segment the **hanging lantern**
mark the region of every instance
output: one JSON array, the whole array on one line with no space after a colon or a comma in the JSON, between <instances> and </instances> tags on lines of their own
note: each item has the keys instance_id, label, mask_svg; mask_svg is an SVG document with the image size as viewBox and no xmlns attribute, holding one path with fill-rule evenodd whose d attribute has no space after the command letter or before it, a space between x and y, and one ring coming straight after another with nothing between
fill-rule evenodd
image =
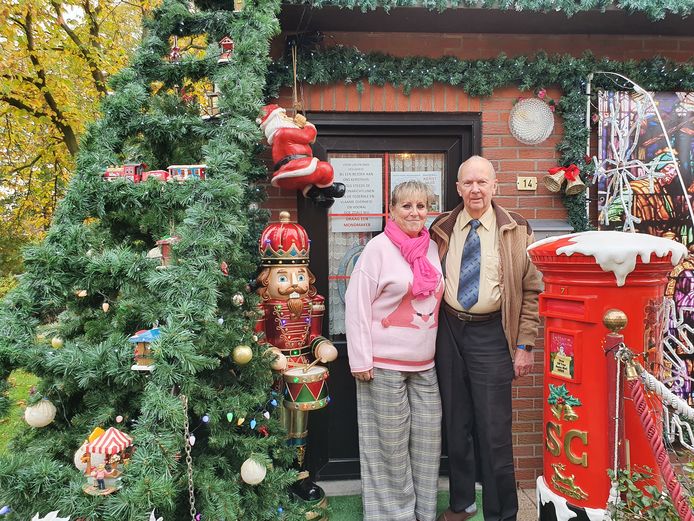
<instances>
[{"instance_id":1,"label":"hanging lantern","mask_svg":"<svg viewBox=\"0 0 694 521\"><path fill-rule=\"evenodd\" d=\"M57 411L56 408L50 400L45 398L36 404L26 408L24 416L26 422L31 426L37 428L41 428L46 426L53 422Z\"/></svg>"},{"instance_id":2,"label":"hanging lantern","mask_svg":"<svg viewBox=\"0 0 694 521\"><path fill-rule=\"evenodd\" d=\"M219 93L216 88L216 86L214 86L212 91L208 91L205 93L206 99L206 104L201 106L201 116L203 120L211 119L219 117L221 113L219 107Z\"/></svg>"},{"instance_id":3,"label":"hanging lantern","mask_svg":"<svg viewBox=\"0 0 694 521\"><path fill-rule=\"evenodd\" d=\"M266 476L267 470L265 466L250 458L242 464L240 472L242 480L249 485L256 485L262 482Z\"/></svg>"}]
</instances>

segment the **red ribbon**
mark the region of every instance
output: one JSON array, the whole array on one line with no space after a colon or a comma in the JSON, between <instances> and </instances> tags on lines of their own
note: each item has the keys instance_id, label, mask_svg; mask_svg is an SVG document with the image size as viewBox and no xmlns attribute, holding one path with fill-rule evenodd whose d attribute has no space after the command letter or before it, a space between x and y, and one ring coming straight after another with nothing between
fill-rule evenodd
<instances>
[{"instance_id":1,"label":"red ribbon","mask_svg":"<svg viewBox=\"0 0 694 521\"><path fill-rule=\"evenodd\" d=\"M560 167L555 167L548 169L548 174L553 175L562 171L564 172L565 178L569 181L575 181L578 177L580 173L579 168L574 164L572 164L567 167L559 166Z\"/></svg>"}]
</instances>

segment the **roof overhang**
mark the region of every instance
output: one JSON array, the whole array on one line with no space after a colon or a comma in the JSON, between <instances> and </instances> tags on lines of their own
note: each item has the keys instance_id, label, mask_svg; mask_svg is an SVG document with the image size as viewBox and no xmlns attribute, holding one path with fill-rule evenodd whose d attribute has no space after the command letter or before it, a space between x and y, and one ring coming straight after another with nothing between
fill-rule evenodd
<instances>
[{"instance_id":1,"label":"roof overhang","mask_svg":"<svg viewBox=\"0 0 694 521\"><path fill-rule=\"evenodd\" d=\"M439 12L420 7L404 7L394 8L387 12L381 8L364 13L357 9L348 9L330 6L317 8L307 5L283 4L280 15L281 28L287 33L311 31L332 32L342 31L357 32L472 33L523 34L590 34L637 35L694 36L694 20L670 14L661 20L655 21L643 13L631 13L611 7L605 11L586 11L578 13L569 18L561 12L548 13L460 7Z\"/></svg>"}]
</instances>

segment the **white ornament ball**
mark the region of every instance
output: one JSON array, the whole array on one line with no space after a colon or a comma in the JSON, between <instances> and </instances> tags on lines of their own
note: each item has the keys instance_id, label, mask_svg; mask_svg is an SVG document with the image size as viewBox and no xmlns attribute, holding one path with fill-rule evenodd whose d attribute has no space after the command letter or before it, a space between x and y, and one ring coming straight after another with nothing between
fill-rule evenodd
<instances>
[{"instance_id":1,"label":"white ornament ball","mask_svg":"<svg viewBox=\"0 0 694 521\"><path fill-rule=\"evenodd\" d=\"M239 293L235 293L232 297L232 302L235 306L239 307L243 305L245 301L243 294Z\"/></svg>"},{"instance_id":2,"label":"white ornament ball","mask_svg":"<svg viewBox=\"0 0 694 521\"><path fill-rule=\"evenodd\" d=\"M103 312L107 313L108 312L110 308L110 304L106 302L105 301L102 305L102 308Z\"/></svg>"},{"instance_id":3,"label":"white ornament ball","mask_svg":"<svg viewBox=\"0 0 694 521\"><path fill-rule=\"evenodd\" d=\"M249 458L242 464L240 472L242 480L249 485L256 485L262 482L266 475L267 470L265 466L260 464L254 460Z\"/></svg>"},{"instance_id":4,"label":"white ornament ball","mask_svg":"<svg viewBox=\"0 0 694 521\"><path fill-rule=\"evenodd\" d=\"M245 345L239 345L234 348L232 355L234 362L240 365L244 365L250 362L253 356L252 350L249 346Z\"/></svg>"},{"instance_id":5,"label":"white ornament ball","mask_svg":"<svg viewBox=\"0 0 694 521\"><path fill-rule=\"evenodd\" d=\"M276 359L271 362L271 368L276 371L283 371L287 368L288 364L287 357L282 353L278 354Z\"/></svg>"},{"instance_id":6,"label":"white ornament ball","mask_svg":"<svg viewBox=\"0 0 694 521\"><path fill-rule=\"evenodd\" d=\"M38 428L44 427L50 424L54 419L57 411L55 406L49 400L44 398L36 404L26 408L24 416L25 420L30 426Z\"/></svg>"},{"instance_id":7,"label":"white ornament ball","mask_svg":"<svg viewBox=\"0 0 694 521\"><path fill-rule=\"evenodd\" d=\"M53 337L51 341L51 344L54 349L59 349L63 347L64 343L64 341L59 337Z\"/></svg>"},{"instance_id":8,"label":"white ornament ball","mask_svg":"<svg viewBox=\"0 0 694 521\"><path fill-rule=\"evenodd\" d=\"M223 317L219 317L217 321L219 325L223 325L224 323L224 319Z\"/></svg>"}]
</instances>

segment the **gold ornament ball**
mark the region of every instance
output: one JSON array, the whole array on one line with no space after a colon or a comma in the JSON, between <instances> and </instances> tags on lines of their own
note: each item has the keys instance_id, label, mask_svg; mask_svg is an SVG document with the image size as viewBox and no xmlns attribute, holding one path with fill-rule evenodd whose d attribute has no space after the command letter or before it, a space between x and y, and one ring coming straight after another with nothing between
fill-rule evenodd
<instances>
[{"instance_id":1,"label":"gold ornament ball","mask_svg":"<svg viewBox=\"0 0 694 521\"><path fill-rule=\"evenodd\" d=\"M106 313L108 312L110 308L110 304L106 302L105 301L102 305L102 309L104 313Z\"/></svg>"},{"instance_id":2,"label":"gold ornament ball","mask_svg":"<svg viewBox=\"0 0 694 521\"><path fill-rule=\"evenodd\" d=\"M59 337L53 337L51 341L51 346L55 349L59 349L63 347L64 343L64 341Z\"/></svg>"},{"instance_id":3,"label":"gold ornament ball","mask_svg":"<svg viewBox=\"0 0 694 521\"><path fill-rule=\"evenodd\" d=\"M267 470L265 466L249 458L241 465L240 473L242 480L249 485L256 485L262 482L266 475Z\"/></svg>"},{"instance_id":4,"label":"gold ornament ball","mask_svg":"<svg viewBox=\"0 0 694 521\"><path fill-rule=\"evenodd\" d=\"M47 338L45 334L41 333L36 335L36 339L38 343L43 343L45 342Z\"/></svg>"},{"instance_id":5,"label":"gold ornament ball","mask_svg":"<svg viewBox=\"0 0 694 521\"><path fill-rule=\"evenodd\" d=\"M625 328L628 322L627 316L621 309L608 309L603 316L603 324L613 333L617 333Z\"/></svg>"},{"instance_id":6,"label":"gold ornament ball","mask_svg":"<svg viewBox=\"0 0 694 521\"><path fill-rule=\"evenodd\" d=\"M88 295L87 290L81 289L79 289L75 291L76 296L82 298L86 297Z\"/></svg>"},{"instance_id":7,"label":"gold ornament ball","mask_svg":"<svg viewBox=\"0 0 694 521\"><path fill-rule=\"evenodd\" d=\"M232 356L235 363L240 365L244 365L250 362L253 356L252 350L249 346L243 345L239 345L241 346L236 346L233 350Z\"/></svg>"}]
</instances>

